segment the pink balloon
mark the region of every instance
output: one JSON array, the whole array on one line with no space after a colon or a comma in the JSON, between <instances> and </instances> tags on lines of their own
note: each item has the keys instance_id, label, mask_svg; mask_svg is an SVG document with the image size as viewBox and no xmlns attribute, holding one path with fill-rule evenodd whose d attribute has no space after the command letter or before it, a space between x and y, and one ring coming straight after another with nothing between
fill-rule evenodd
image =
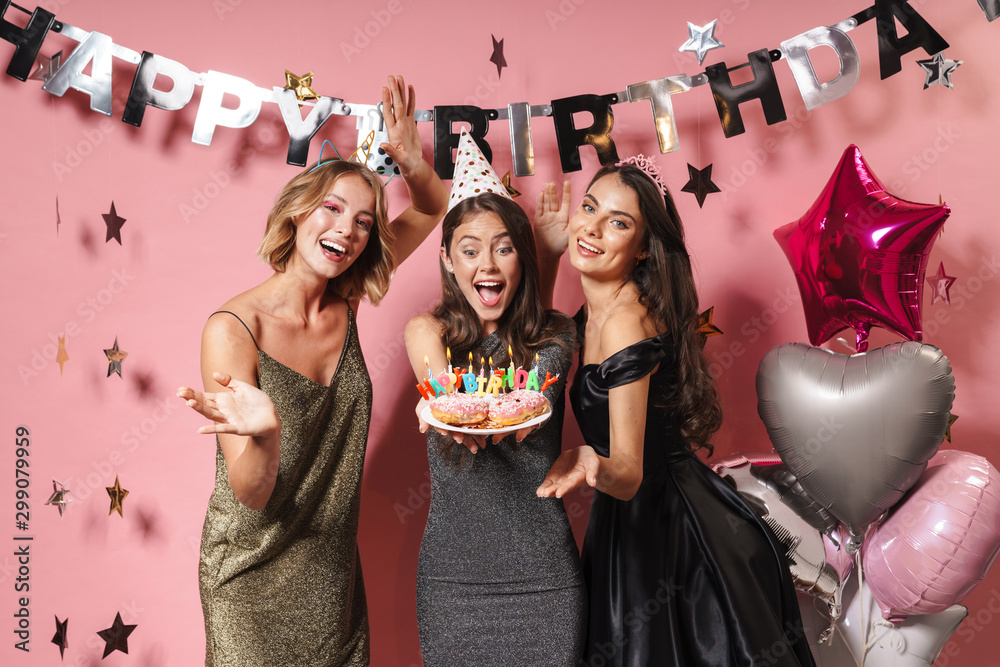
<instances>
[{"instance_id":1,"label":"pink balloon","mask_svg":"<svg viewBox=\"0 0 1000 667\"><path fill-rule=\"evenodd\" d=\"M937 613L964 599L985 576L1000 552L1000 474L984 457L953 450L942 450L931 459L926 470L908 494L871 533L863 548L863 567L866 581L879 604L885 619L897 622L910 615Z\"/></svg>"},{"instance_id":2,"label":"pink balloon","mask_svg":"<svg viewBox=\"0 0 1000 667\"><path fill-rule=\"evenodd\" d=\"M869 168L857 146L852 145L845 152L835 172L815 203L803 217L776 230L774 235L794 270L801 294L811 343L817 346L848 326L856 331L858 352L866 351L870 326L879 326L912 340L921 341L921 300L928 255L938 232L951 212L947 206L912 203L888 193Z\"/></svg>"}]
</instances>

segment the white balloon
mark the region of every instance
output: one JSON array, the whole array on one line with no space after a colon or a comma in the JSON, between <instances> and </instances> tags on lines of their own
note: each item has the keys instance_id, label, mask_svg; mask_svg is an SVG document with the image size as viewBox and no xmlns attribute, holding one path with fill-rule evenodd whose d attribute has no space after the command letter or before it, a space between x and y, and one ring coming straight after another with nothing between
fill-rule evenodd
<instances>
[{"instance_id":1,"label":"white balloon","mask_svg":"<svg viewBox=\"0 0 1000 667\"><path fill-rule=\"evenodd\" d=\"M820 644L819 637L830 625L824 604L816 598L802 593L798 594L804 629L818 667L860 667L864 653L864 667L929 667L936 660L944 646L968 613L965 607L956 605L936 614L909 617L897 626L883 620L877 603L865 584L859 592L856 572L843 589L843 611L828 642Z\"/></svg>"}]
</instances>

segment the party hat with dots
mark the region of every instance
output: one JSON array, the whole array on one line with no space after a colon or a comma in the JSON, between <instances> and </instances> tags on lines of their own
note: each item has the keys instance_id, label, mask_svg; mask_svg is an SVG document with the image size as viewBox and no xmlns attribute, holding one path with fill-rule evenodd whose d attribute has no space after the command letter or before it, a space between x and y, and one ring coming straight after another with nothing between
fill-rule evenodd
<instances>
[{"instance_id":1,"label":"party hat with dots","mask_svg":"<svg viewBox=\"0 0 1000 667\"><path fill-rule=\"evenodd\" d=\"M490 192L510 198L506 188L483 155L480 149L472 137L467 131L462 131L460 138L448 209L449 211L464 198Z\"/></svg>"}]
</instances>

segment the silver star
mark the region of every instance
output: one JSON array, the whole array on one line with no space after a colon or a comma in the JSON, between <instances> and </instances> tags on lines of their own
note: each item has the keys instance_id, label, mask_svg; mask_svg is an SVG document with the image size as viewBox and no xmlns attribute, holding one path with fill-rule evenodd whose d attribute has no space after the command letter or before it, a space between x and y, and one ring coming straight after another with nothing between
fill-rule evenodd
<instances>
[{"instance_id":1,"label":"silver star","mask_svg":"<svg viewBox=\"0 0 1000 667\"><path fill-rule=\"evenodd\" d=\"M63 514L66 504L73 499L68 497L70 490L65 488L63 485L55 480L53 480L53 492L45 504L57 506L61 518Z\"/></svg>"},{"instance_id":2,"label":"silver star","mask_svg":"<svg viewBox=\"0 0 1000 667\"><path fill-rule=\"evenodd\" d=\"M701 65L708 51L726 46L718 41L713 34L718 20L713 20L707 25L700 27L688 22L689 38L679 49L680 52L691 52L696 53L699 65Z\"/></svg>"},{"instance_id":3,"label":"silver star","mask_svg":"<svg viewBox=\"0 0 1000 667\"><path fill-rule=\"evenodd\" d=\"M925 71L925 75L924 90L933 85L939 83L953 90L953 86L951 77L953 73L964 61L956 61L945 58L943 52L939 52L930 59L917 61L917 64L921 66Z\"/></svg>"},{"instance_id":4,"label":"silver star","mask_svg":"<svg viewBox=\"0 0 1000 667\"><path fill-rule=\"evenodd\" d=\"M47 82L60 67L62 58L62 51L60 51L50 58L41 56L38 61L38 67L29 77L30 80L38 80Z\"/></svg>"}]
</instances>

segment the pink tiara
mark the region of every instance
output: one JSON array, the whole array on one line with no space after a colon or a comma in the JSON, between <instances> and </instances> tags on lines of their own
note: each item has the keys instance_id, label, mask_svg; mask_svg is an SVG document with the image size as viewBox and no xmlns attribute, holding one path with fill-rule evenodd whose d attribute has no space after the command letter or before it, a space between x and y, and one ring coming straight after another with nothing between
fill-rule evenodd
<instances>
[{"instance_id":1,"label":"pink tiara","mask_svg":"<svg viewBox=\"0 0 1000 667\"><path fill-rule=\"evenodd\" d=\"M621 166L627 164L631 164L644 172L655 184L662 195L666 196L667 191L666 186L662 180L659 166L654 162L652 157L647 157L640 153L634 156L626 158L618 162L615 166Z\"/></svg>"}]
</instances>

